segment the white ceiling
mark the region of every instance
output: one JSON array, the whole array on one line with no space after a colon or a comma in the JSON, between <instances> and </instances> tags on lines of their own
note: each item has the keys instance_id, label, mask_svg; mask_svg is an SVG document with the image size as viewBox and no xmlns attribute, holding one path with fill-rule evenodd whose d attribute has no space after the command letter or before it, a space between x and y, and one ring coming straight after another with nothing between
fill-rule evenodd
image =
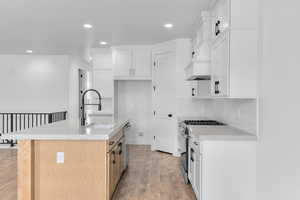
<instances>
[{"instance_id":1,"label":"white ceiling","mask_svg":"<svg viewBox=\"0 0 300 200\"><path fill-rule=\"evenodd\" d=\"M97 47L99 42L103 40L112 45L131 44L151 44L160 42L171 39L191 36L193 24L200 13L201 9L207 8L210 0L0 0L0 54L5 54L24 53L26 49L32 49L34 53L43 54L67 54L76 51L82 50L88 47ZM83 23L90 23L95 27L89 31L82 29ZM169 30L163 28L163 24L168 22L173 23L175 28Z\"/></svg>"}]
</instances>

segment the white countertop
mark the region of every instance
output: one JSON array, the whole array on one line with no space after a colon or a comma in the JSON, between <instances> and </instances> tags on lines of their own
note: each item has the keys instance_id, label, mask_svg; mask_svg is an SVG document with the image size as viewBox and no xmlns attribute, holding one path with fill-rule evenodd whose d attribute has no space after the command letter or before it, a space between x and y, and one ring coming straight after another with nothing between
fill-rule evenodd
<instances>
[{"instance_id":1,"label":"white countertop","mask_svg":"<svg viewBox=\"0 0 300 200\"><path fill-rule=\"evenodd\" d=\"M10 134L3 135L0 139L27 140L107 140L110 138L128 123L129 121L128 119L122 120L118 120L114 119L109 123L102 123L92 124L86 127L80 127L79 124L69 120L57 122L47 125L18 132Z\"/></svg>"},{"instance_id":2,"label":"white countertop","mask_svg":"<svg viewBox=\"0 0 300 200\"><path fill-rule=\"evenodd\" d=\"M188 129L189 128L191 133L191 137L196 139L197 140L249 140L253 140L253 141L257 140L257 136L254 134L248 132L229 125L220 126L204 125L188 125ZM177 118L179 122L186 120L216 120L207 117L197 116L181 116Z\"/></svg>"},{"instance_id":3,"label":"white countertop","mask_svg":"<svg viewBox=\"0 0 300 200\"><path fill-rule=\"evenodd\" d=\"M195 126L189 125L188 127L191 131L191 137L196 139L197 140L253 140L253 141L257 140L257 136L253 134L247 132L227 125L223 126L202 126L204 125L199 126Z\"/></svg>"}]
</instances>

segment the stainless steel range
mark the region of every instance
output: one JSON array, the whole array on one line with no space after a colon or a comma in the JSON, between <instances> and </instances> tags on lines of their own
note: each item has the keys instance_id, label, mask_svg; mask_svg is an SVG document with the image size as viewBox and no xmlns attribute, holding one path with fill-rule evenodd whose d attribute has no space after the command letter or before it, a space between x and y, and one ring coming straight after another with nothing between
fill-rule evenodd
<instances>
[{"instance_id":1,"label":"stainless steel range","mask_svg":"<svg viewBox=\"0 0 300 200\"><path fill-rule=\"evenodd\" d=\"M189 157L188 153L189 145L189 140L191 132L191 129L189 129L189 126L221 126L226 125L226 124L213 120L185 120L179 123L179 127L180 133L183 138L185 146L185 151L182 155L181 165L181 169L184 179L185 183L187 184L189 183L188 176L188 159Z\"/></svg>"}]
</instances>

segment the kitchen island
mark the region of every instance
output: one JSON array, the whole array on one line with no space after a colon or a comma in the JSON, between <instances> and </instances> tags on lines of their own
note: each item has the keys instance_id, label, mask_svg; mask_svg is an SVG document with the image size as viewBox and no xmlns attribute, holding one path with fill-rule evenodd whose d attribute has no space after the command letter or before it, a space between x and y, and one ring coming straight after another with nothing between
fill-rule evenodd
<instances>
[{"instance_id":1,"label":"kitchen island","mask_svg":"<svg viewBox=\"0 0 300 200\"><path fill-rule=\"evenodd\" d=\"M124 142L124 128L128 124L129 120L115 120L108 124L93 124L86 127L80 127L77 123L70 121L64 121L4 136L4 139L14 139L18 140L18 200L84 200L110 200L117 185L126 167L124 149L126 146Z\"/></svg>"}]
</instances>

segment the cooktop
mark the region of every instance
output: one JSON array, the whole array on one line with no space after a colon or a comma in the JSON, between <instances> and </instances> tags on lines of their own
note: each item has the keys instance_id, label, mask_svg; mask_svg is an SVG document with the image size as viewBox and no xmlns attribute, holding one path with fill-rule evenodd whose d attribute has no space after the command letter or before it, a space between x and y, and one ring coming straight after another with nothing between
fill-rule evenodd
<instances>
[{"instance_id":1,"label":"cooktop","mask_svg":"<svg viewBox=\"0 0 300 200\"><path fill-rule=\"evenodd\" d=\"M183 122L187 125L208 125L219 126L226 125L226 124L213 120L186 120Z\"/></svg>"}]
</instances>

